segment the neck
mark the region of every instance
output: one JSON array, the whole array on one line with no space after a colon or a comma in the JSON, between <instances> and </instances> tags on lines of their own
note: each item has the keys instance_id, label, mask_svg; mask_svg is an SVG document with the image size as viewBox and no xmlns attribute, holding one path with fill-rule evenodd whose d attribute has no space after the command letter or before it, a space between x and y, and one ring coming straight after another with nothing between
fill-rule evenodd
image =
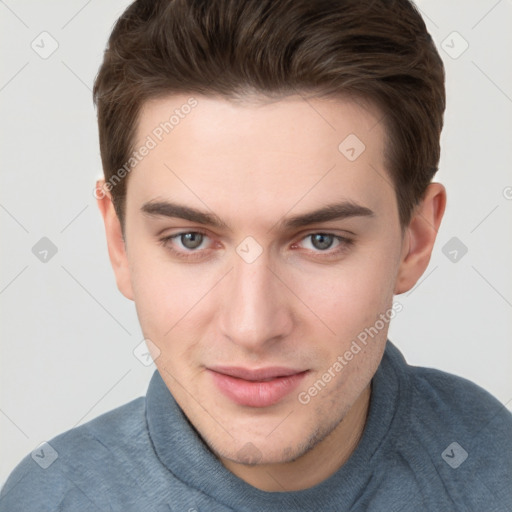
<instances>
[{"instance_id":1,"label":"neck","mask_svg":"<svg viewBox=\"0 0 512 512\"><path fill-rule=\"evenodd\" d=\"M252 486L264 491L271 492L295 491L309 488L325 480L337 471L349 458L356 448L362 436L366 422L368 413L371 393L371 382L361 394L349 411L333 431L309 451L297 459L291 462L250 466L237 463L227 459L221 458L222 464L234 474Z\"/></svg>"}]
</instances>

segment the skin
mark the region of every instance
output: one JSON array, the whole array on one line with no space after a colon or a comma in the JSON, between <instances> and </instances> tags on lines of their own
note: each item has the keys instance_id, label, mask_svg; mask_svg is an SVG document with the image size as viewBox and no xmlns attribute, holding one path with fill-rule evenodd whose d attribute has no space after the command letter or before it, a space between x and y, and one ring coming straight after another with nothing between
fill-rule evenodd
<instances>
[{"instance_id":1,"label":"skin","mask_svg":"<svg viewBox=\"0 0 512 512\"><path fill-rule=\"evenodd\" d=\"M399 221L397 203L383 159L385 135L380 113L348 99L307 99L294 95L271 102L256 97L237 102L195 95L198 105L132 170L127 184L125 238L108 194L97 201L105 223L110 258L120 291L135 303L143 334L160 350L154 362L171 393L210 449L230 471L259 490L283 492L308 488L328 478L349 459L363 434L371 396L371 381L385 350L388 324L306 405L299 402L298 393L311 387L350 346L353 340L392 306L393 296L410 290L427 267L446 203L445 187L438 183L430 184L409 225L402 230ZM284 366L309 371L299 388L271 407L257 408L237 405L217 390L206 368L217 364L253 368ZM350 201L373 210L373 215L318 222L305 227L280 230L277 221L340 201ZM147 102L140 116L134 147L139 147L154 128L190 98L186 95L176 95ZM206 226L193 221L143 213L141 207L150 201L172 201L217 215L229 228ZM349 134L355 134L367 147L354 162L349 161L337 148ZM250 235L263 251L252 263L246 262L235 249ZM205 236L197 249L180 236L161 244L160 238L186 232L203 232ZM353 240L352 245L331 237L328 249L318 243L314 233L328 233ZM189 259L172 254L171 247Z\"/></svg>"}]
</instances>

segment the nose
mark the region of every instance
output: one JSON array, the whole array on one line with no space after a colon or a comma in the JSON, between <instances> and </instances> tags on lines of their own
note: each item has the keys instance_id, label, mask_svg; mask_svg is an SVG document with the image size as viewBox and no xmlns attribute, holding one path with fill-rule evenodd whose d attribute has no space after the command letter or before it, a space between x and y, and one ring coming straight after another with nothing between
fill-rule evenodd
<instances>
[{"instance_id":1,"label":"nose","mask_svg":"<svg viewBox=\"0 0 512 512\"><path fill-rule=\"evenodd\" d=\"M293 325L293 315L291 309L290 291L286 287L278 276L278 272L271 268L269 258L265 250L255 261L248 263L235 253L233 258L234 268L228 275L222 291L223 296L221 310L219 317L221 333L232 342L254 353L263 352L270 346L289 335Z\"/></svg>"}]
</instances>

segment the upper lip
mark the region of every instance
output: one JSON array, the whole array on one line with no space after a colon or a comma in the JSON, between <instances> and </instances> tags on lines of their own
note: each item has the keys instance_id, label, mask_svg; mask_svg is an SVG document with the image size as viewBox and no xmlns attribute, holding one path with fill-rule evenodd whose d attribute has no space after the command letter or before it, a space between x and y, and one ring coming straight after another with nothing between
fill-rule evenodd
<instances>
[{"instance_id":1,"label":"upper lip","mask_svg":"<svg viewBox=\"0 0 512 512\"><path fill-rule=\"evenodd\" d=\"M251 381L263 380L268 379L293 375L304 372L306 370L295 369L287 367L276 367L278 366L254 369L250 369L241 367L223 366L208 367L211 370L219 373L238 378Z\"/></svg>"}]
</instances>

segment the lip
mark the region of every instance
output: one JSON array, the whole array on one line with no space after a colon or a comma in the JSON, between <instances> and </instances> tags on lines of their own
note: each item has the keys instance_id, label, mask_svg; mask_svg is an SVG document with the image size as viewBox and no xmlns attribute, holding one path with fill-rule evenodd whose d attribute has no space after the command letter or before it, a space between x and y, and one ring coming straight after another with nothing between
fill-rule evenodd
<instances>
[{"instance_id":1,"label":"lip","mask_svg":"<svg viewBox=\"0 0 512 512\"><path fill-rule=\"evenodd\" d=\"M214 366L207 369L226 375L249 381L259 381L278 377L282 377L294 375L302 372L305 370L277 366L254 369L249 369L241 367L225 366Z\"/></svg>"},{"instance_id":2,"label":"lip","mask_svg":"<svg viewBox=\"0 0 512 512\"><path fill-rule=\"evenodd\" d=\"M218 366L207 368L217 388L226 396L239 405L254 407L266 407L276 404L295 389L310 370L293 369L284 367L271 367L256 369L248 369L240 367L228 367Z\"/></svg>"}]
</instances>

